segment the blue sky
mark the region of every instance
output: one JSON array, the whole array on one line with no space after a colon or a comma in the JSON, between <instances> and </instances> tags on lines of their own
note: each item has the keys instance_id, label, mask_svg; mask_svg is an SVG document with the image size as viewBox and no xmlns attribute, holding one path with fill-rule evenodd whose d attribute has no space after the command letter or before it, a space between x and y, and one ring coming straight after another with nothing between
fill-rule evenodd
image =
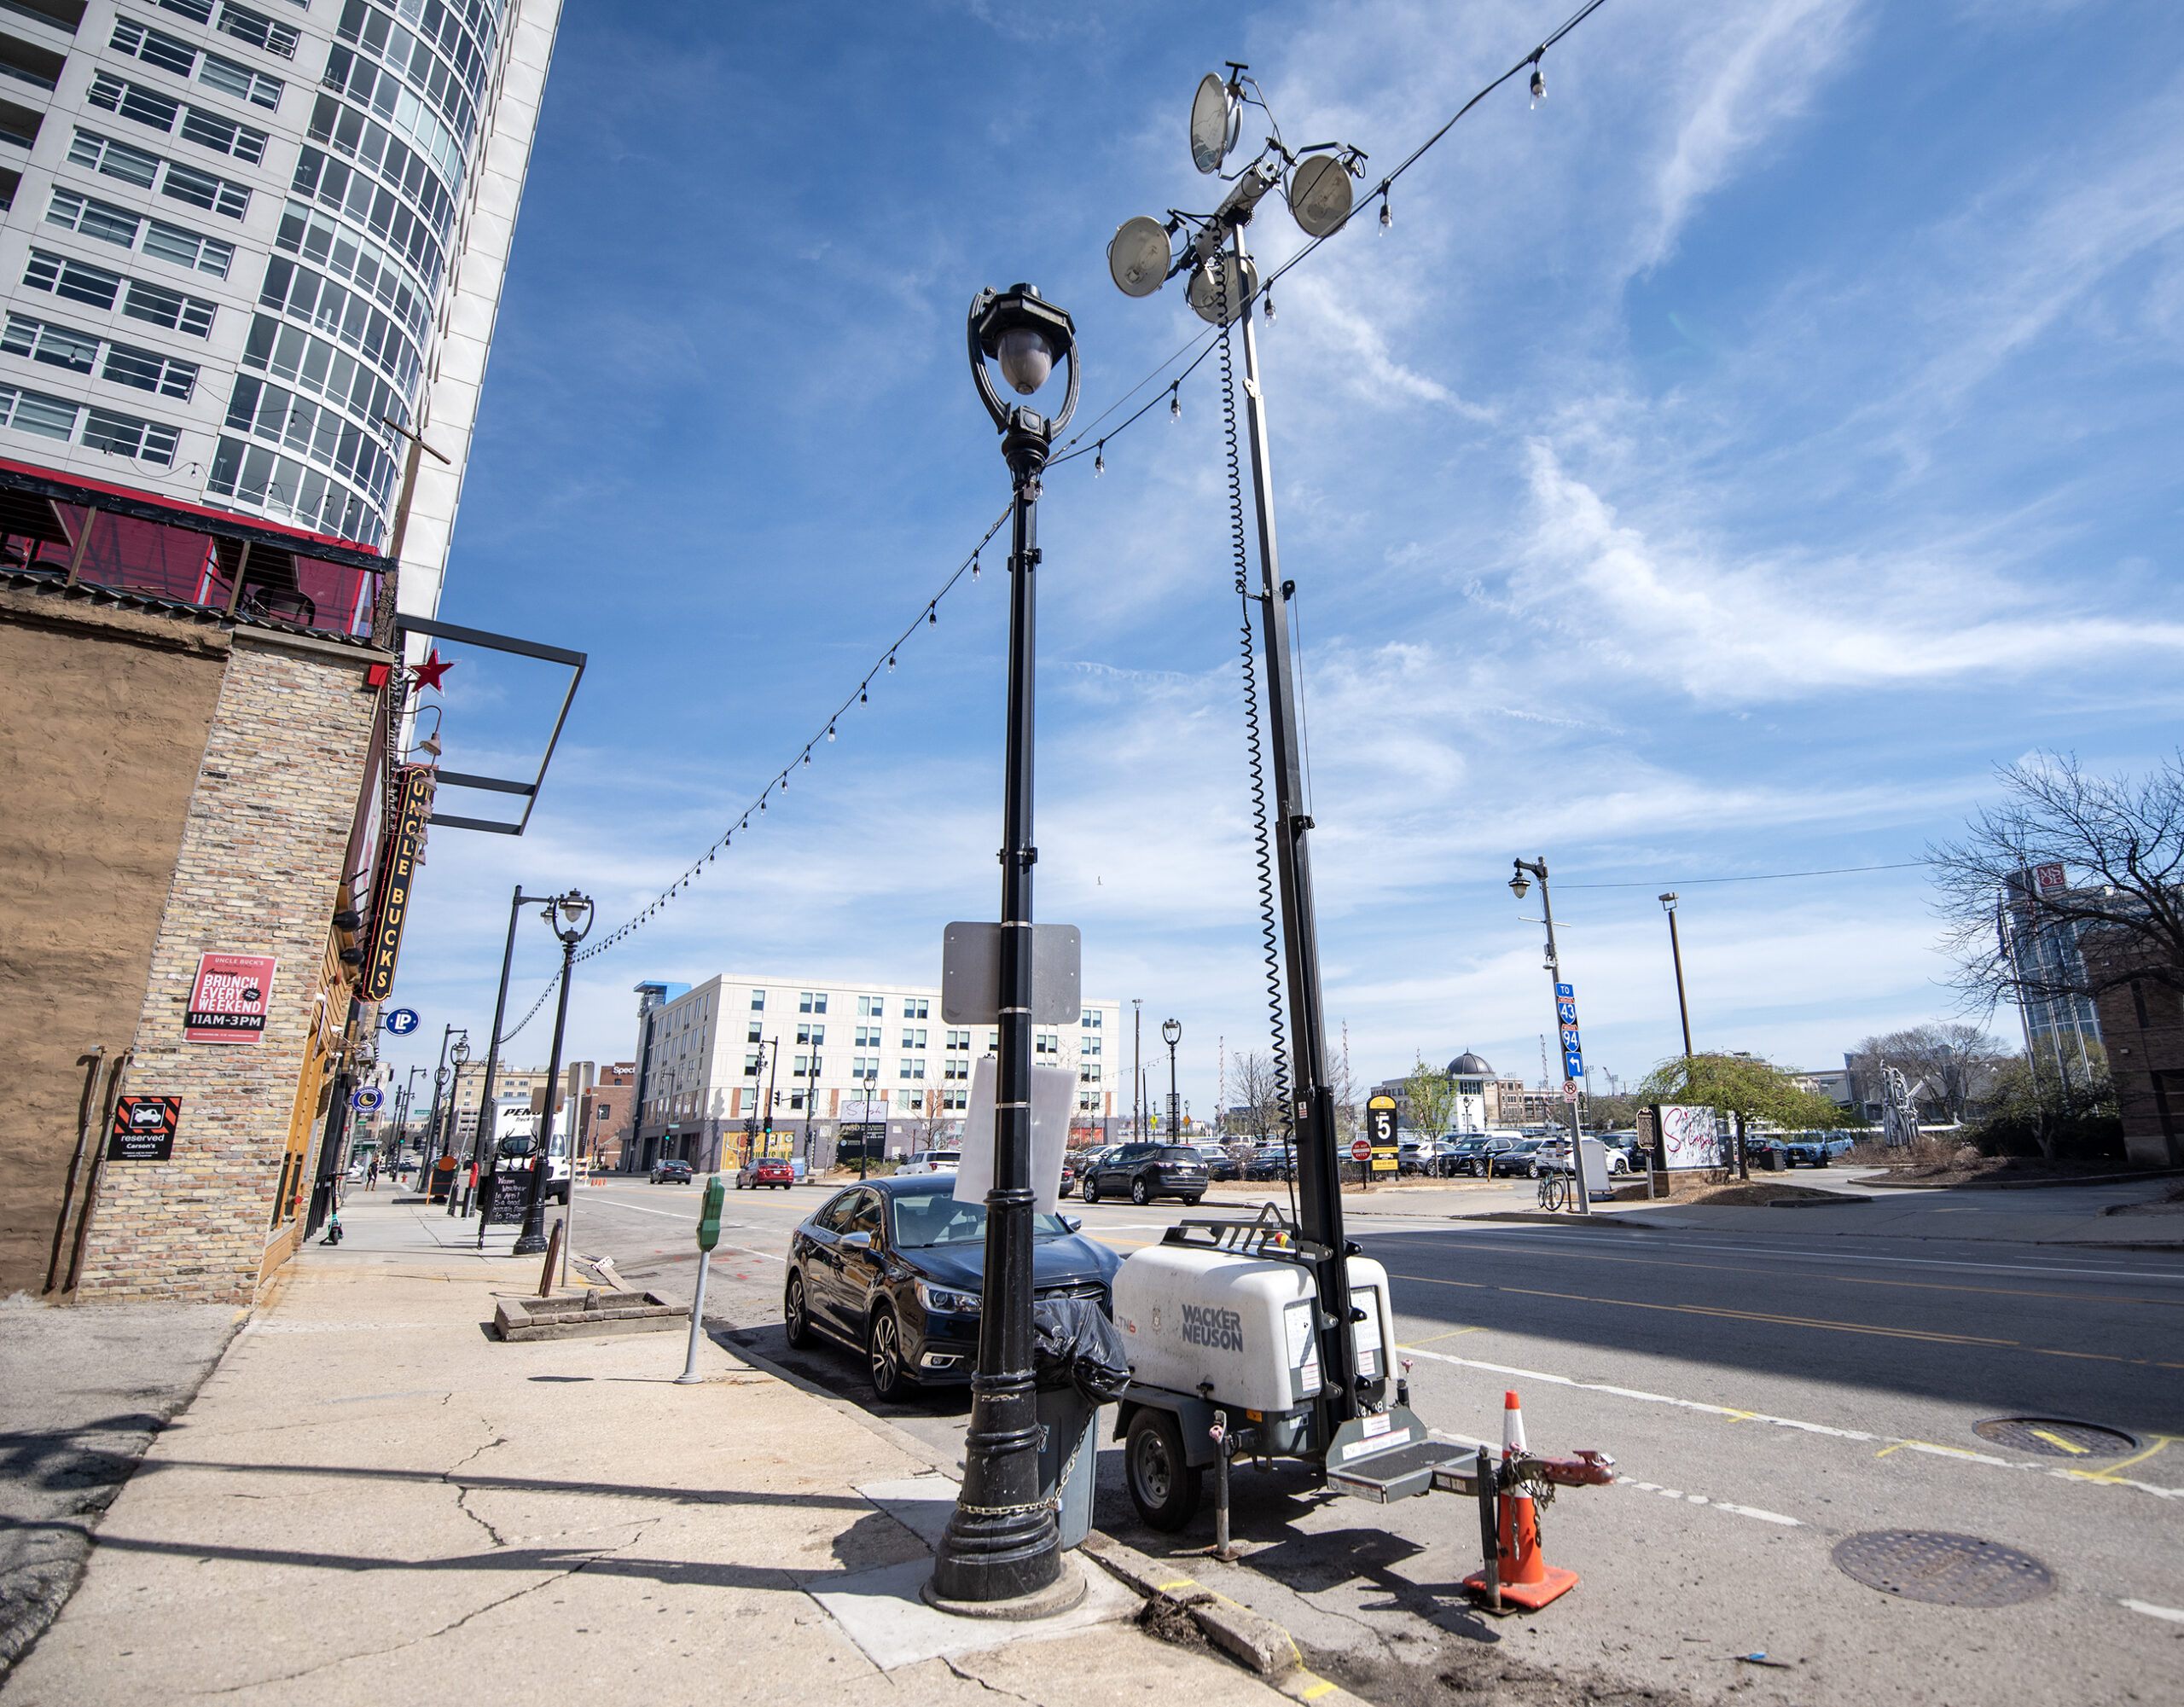
<instances>
[{"instance_id":1,"label":"blue sky","mask_svg":"<svg viewBox=\"0 0 2184 1707\"><path fill-rule=\"evenodd\" d=\"M1389 230L1363 218L1284 280L1262 343L1285 572L1299 588L1327 1009L1362 1083L1467 1048L1533 1079L1551 1019L1536 927L1504 887L1513 855L1549 861L1592 1065L1634 1079L1679 1044L1659 888L1676 885L1696 1042L1819 1066L1867 1034L1949 1013L1930 891L1918 869L1769 883L1693 880L1909 861L1994 793L1992 767L2045 746L2130 771L2174 746L2184 622L2176 586L2184 268L2184 16L2169 9L2049 0L1613 0L1546 59L1547 101L1508 84L1397 183ZM1008 478L965 369L962 316L977 288L1027 278L1077 318L1089 421L1201 328L1176 286L1134 302L1108 282L1104 245L1123 218L1219 199L1188 163L1184 119L1199 76L1246 59L1292 141L1346 140L1387 169L1564 16L1571 2L1196 8L983 3L770 9L653 3L569 8L549 82L440 614L588 651L592 664L526 837L436 833L396 997L484 1039L511 884L597 895L603 935L680 873L812 736L1005 505ZM1040 636L1038 914L1083 928L1087 988L1182 1020L1185 1094L1211 1106L1217 1048L1263 1048L1216 362L1164 408L1047 481ZM944 923L996 915L1006 581L994 569L956 588L752 832L637 934L578 968L567 1053L609 1060L631 1051L634 983L734 969L935 982ZM447 679L447 765L508 775L536 758L543 687L472 658ZM526 923L514 993L520 1014L552 971L545 928ZM1272 206L1252 237L1275 261L1304 241ZM510 1048L543 1061L550 1008Z\"/></svg>"}]
</instances>

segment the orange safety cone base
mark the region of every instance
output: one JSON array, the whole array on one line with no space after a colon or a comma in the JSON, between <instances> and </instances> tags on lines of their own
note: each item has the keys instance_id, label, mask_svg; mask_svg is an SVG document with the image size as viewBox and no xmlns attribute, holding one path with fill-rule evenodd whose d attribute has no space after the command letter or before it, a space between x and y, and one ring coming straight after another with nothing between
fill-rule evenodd
<instances>
[{"instance_id":1,"label":"orange safety cone base","mask_svg":"<svg viewBox=\"0 0 2184 1707\"><path fill-rule=\"evenodd\" d=\"M1577 1572L1548 1565L1542 1582L1519 1584L1501 1583L1499 1591L1505 1607L1515 1610L1537 1611L1577 1585L1580 1579ZM1464 1578L1463 1586L1484 1597L1490 1592L1490 1585L1484 1571Z\"/></svg>"}]
</instances>

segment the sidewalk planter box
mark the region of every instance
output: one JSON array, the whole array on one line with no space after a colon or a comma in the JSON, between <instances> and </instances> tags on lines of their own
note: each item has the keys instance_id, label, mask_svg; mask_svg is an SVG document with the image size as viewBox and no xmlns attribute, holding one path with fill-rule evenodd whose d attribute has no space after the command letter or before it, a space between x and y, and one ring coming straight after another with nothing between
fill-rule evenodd
<instances>
[{"instance_id":1,"label":"sidewalk planter box","mask_svg":"<svg viewBox=\"0 0 2184 1707\"><path fill-rule=\"evenodd\" d=\"M549 1339L661 1331L688 1325L689 1305L673 1303L650 1292L591 1292L578 1297L505 1298L497 1303L493 1326L502 1341Z\"/></svg>"}]
</instances>

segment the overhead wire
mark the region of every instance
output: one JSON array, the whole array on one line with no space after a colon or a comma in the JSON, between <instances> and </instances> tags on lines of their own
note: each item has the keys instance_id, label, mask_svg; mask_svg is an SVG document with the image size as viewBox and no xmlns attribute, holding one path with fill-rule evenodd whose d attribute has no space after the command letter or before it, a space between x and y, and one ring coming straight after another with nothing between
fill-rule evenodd
<instances>
[{"instance_id":1,"label":"overhead wire","mask_svg":"<svg viewBox=\"0 0 2184 1707\"><path fill-rule=\"evenodd\" d=\"M765 816L773 793L787 791L791 770L809 767L813 747L834 740L837 723L856 705L868 703L868 689L883 669L892 674L898 652L921 626L936 625L938 606L968 572L976 581L980 555L1010 517L1005 507L968 554L869 669L861 677L856 691L834 709L789 764L783 766L693 862L648 903L573 960L582 961L608 951L658 914L728 848L735 832L748 829L752 815ZM1244 308L1267 295L1274 283L1348 226L1375 196L1384 200L1393 184L1490 94L1530 66L1536 66L1548 50L1605 4L1606 0L1589 0L1507 71L1475 92L1445 123L1392 170L1335 226L1311 241L1268 275L1246 299ZM1048 462L1048 470L1103 447L1158 407L1160 390L1117 426L1100 432L1103 423L1148 385L1156 385L1175 363L1195 348L1198 353L1164 386L1175 409L1181 385L1218 348L1226 355L1228 320L1190 338L1066 441L1067 449ZM558 970L524 1018L500 1040L503 1042L522 1031L561 979ZM1643 885L1564 885L1569 887ZM1222 280L1224 305L1227 281Z\"/></svg>"},{"instance_id":2,"label":"overhead wire","mask_svg":"<svg viewBox=\"0 0 2184 1707\"><path fill-rule=\"evenodd\" d=\"M1558 882L1557 889L1606 889L1629 887L1651 888L1657 883L1683 886L1792 879L1921 868L1931 862L1924 859L1906 862L1785 873L1712 877L1585 883Z\"/></svg>"}]
</instances>

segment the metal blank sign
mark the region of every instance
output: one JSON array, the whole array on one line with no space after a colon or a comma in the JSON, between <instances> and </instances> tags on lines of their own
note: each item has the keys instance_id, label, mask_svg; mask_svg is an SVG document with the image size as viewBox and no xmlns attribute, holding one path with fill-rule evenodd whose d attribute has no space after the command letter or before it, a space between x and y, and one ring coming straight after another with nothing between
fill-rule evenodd
<instances>
[{"instance_id":1,"label":"metal blank sign","mask_svg":"<svg viewBox=\"0 0 2184 1707\"><path fill-rule=\"evenodd\" d=\"M944 927L943 1023L953 1025L994 1025L999 1019L999 954L1001 926L996 923L958 921ZM1032 1022L1038 1025L1072 1024L1081 1018L1081 932L1078 927L1056 924L1034 924Z\"/></svg>"}]
</instances>

